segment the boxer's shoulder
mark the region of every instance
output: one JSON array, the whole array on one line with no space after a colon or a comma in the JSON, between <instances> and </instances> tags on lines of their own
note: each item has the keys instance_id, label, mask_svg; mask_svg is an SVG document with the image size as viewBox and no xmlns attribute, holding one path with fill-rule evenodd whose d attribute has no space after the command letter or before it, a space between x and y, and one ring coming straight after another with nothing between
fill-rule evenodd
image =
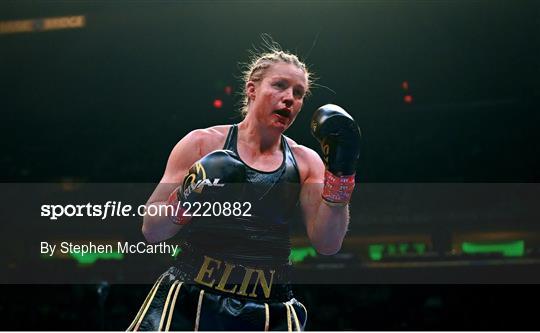
<instances>
[{"instance_id":1,"label":"boxer's shoulder","mask_svg":"<svg viewBox=\"0 0 540 333\"><path fill-rule=\"evenodd\" d=\"M218 125L210 127L203 129L200 130L206 133L206 134L213 137L225 139L232 125Z\"/></svg>"},{"instance_id":2,"label":"boxer's shoulder","mask_svg":"<svg viewBox=\"0 0 540 333\"><path fill-rule=\"evenodd\" d=\"M288 137L286 137L287 142L298 164L302 182L309 178L310 178L317 174L323 174L324 170L324 165L319 155L312 149L303 145L297 143L293 140Z\"/></svg>"},{"instance_id":3,"label":"boxer's shoulder","mask_svg":"<svg viewBox=\"0 0 540 333\"><path fill-rule=\"evenodd\" d=\"M200 129L193 130L184 136L174 147L169 157L165 174L162 181L177 182L183 178L186 172L193 163L215 150L222 149L226 138L228 129L230 125L223 125Z\"/></svg>"},{"instance_id":4,"label":"boxer's shoulder","mask_svg":"<svg viewBox=\"0 0 540 333\"><path fill-rule=\"evenodd\" d=\"M206 128L193 130L186 135L183 140L187 141L191 145L198 148L199 154L201 157L215 150L221 149L225 142L229 129L232 125L219 125Z\"/></svg>"}]
</instances>

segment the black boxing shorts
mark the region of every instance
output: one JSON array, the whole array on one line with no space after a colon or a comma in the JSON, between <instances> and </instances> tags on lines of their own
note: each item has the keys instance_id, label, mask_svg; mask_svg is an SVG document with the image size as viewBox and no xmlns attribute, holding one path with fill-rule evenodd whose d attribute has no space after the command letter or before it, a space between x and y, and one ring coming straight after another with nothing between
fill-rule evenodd
<instances>
[{"instance_id":1,"label":"black boxing shorts","mask_svg":"<svg viewBox=\"0 0 540 333\"><path fill-rule=\"evenodd\" d=\"M172 267L166 272L160 276L150 291L137 315L129 327L127 331L156 331L167 330L180 331L184 330L191 331L203 330L216 331L222 330L243 331L294 330L299 331L304 329L307 318L307 311L301 303L291 296L290 285L277 284L269 286L273 292L255 284L245 288L240 283L233 288L230 284L220 286L219 277L210 275L212 270L207 257L198 271L198 275L194 280L186 279L185 273L177 267ZM253 269L255 275L258 269Z\"/></svg>"}]
</instances>

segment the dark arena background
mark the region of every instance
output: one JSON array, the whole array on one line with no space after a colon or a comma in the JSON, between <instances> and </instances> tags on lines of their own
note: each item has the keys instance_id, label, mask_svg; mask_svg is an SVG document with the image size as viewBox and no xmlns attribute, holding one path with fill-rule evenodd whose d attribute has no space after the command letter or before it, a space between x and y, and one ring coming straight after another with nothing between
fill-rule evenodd
<instances>
[{"instance_id":1,"label":"dark arena background","mask_svg":"<svg viewBox=\"0 0 540 333\"><path fill-rule=\"evenodd\" d=\"M357 173L357 188L352 202L350 230L340 252L333 256L317 255L308 241L300 221L293 227L291 258L299 275L294 294L308 307L308 330L537 330L540 271L539 195L540 159L540 2L536 1L253 1L1 1L0 6L0 100L2 144L1 164L2 277L0 304L1 330L126 330L158 274L169 264L170 257L151 256L139 271L115 269L128 265L131 258L98 256L85 259L72 255L47 258L39 253L39 241L60 239L54 228L75 226L69 219L56 222L39 216L39 205L48 201L35 189L50 186L74 198L89 186L136 186L143 204L161 177L171 148L192 129L239 121L240 63L249 61L249 50L260 44L263 32L306 61L319 80L287 136L320 152L318 144L308 131L312 111L327 103L339 104L354 116L362 130L361 153ZM142 239L140 217L115 227L94 219L70 234L87 241ZM62 275L59 279L47 278L52 271Z\"/></svg>"}]
</instances>

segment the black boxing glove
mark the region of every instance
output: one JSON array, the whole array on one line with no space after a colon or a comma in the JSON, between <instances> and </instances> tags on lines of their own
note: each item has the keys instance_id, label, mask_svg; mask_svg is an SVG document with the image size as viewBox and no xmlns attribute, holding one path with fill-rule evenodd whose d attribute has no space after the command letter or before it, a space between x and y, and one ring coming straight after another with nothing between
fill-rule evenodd
<instances>
[{"instance_id":1,"label":"black boxing glove","mask_svg":"<svg viewBox=\"0 0 540 333\"><path fill-rule=\"evenodd\" d=\"M321 145L323 156L323 161L326 167L325 176L325 182L323 192L323 198L328 204L346 205L350 200L355 183L355 178L356 164L359 157L360 135L360 131L355 121L347 112L337 105L327 104L316 110L312 118L311 125L311 133L318 140Z\"/></svg>"},{"instance_id":2,"label":"black boxing glove","mask_svg":"<svg viewBox=\"0 0 540 333\"><path fill-rule=\"evenodd\" d=\"M172 217L174 223L182 225L187 224L192 216L184 216L185 208L181 203L188 202L192 203L197 202L209 202L224 201L231 196L231 189L226 190L222 189L233 183L242 183L246 181L246 167L234 151L226 150L217 150L210 153L192 165L185 177L182 186L180 186L169 195L168 203L179 208Z\"/></svg>"}]
</instances>

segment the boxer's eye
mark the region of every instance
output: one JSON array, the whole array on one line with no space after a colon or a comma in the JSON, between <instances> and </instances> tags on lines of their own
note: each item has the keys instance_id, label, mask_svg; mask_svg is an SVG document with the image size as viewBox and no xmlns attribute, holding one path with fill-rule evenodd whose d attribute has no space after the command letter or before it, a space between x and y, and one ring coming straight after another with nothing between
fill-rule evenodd
<instances>
[{"instance_id":1,"label":"boxer's eye","mask_svg":"<svg viewBox=\"0 0 540 333\"><path fill-rule=\"evenodd\" d=\"M285 89L287 88L287 84L283 81L278 81L273 84L273 85L278 88L281 89Z\"/></svg>"}]
</instances>

